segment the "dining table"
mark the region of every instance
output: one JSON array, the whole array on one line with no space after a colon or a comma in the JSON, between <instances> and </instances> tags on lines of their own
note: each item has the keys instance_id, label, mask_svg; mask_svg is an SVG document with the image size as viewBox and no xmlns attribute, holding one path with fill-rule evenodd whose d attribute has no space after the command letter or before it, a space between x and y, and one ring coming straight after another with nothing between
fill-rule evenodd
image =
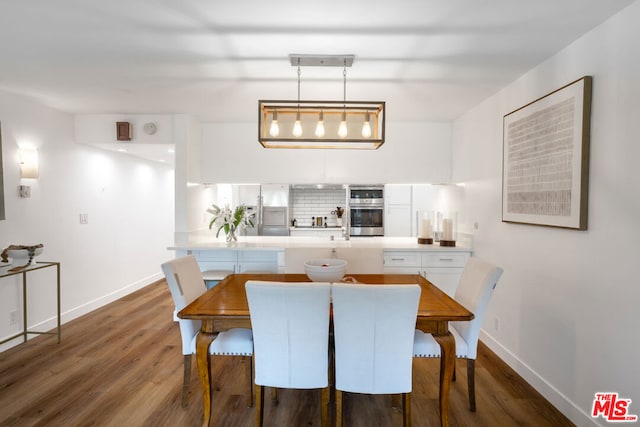
<instances>
[{"instance_id":1,"label":"dining table","mask_svg":"<svg viewBox=\"0 0 640 427\"><path fill-rule=\"evenodd\" d=\"M245 283L250 280L282 282L307 282L311 280L304 274L232 274L227 276L215 286L208 290L177 313L179 318L201 320L201 330L196 339L196 357L203 398L204 413L203 418L203 426L208 426L211 420L212 396L211 360L209 356L209 346L218 333L233 328L251 328L250 313L245 290ZM455 341L447 326L450 321L468 321L473 319L474 314L457 302L436 286L420 275L390 274L351 274L346 279L363 285L392 284L417 284L421 286L421 295L417 313L416 328L432 335L441 347L439 396L440 424L444 427L448 427L448 413L449 393L455 365Z\"/></svg>"}]
</instances>

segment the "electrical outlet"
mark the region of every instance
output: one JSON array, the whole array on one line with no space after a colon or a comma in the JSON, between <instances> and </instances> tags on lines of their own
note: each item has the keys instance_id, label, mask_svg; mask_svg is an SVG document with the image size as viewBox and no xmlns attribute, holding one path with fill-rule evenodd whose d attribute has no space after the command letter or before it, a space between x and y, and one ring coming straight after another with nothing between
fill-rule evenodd
<instances>
[{"instance_id":1,"label":"electrical outlet","mask_svg":"<svg viewBox=\"0 0 640 427\"><path fill-rule=\"evenodd\" d=\"M10 326L15 325L18 323L18 314L16 310L9 312L9 324Z\"/></svg>"},{"instance_id":2,"label":"electrical outlet","mask_svg":"<svg viewBox=\"0 0 640 427\"><path fill-rule=\"evenodd\" d=\"M88 224L88 214L86 213L81 213L80 215L79 213L80 224Z\"/></svg>"},{"instance_id":3,"label":"electrical outlet","mask_svg":"<svg viewBox=\"0 0 640 427\"><path fill-rule=\"evenodd\" d=\"M501 328L501 323L499 318L497 317L495 317L494 320L494 329L496 332L500 332Z\"/></svg>"}]
</instances>

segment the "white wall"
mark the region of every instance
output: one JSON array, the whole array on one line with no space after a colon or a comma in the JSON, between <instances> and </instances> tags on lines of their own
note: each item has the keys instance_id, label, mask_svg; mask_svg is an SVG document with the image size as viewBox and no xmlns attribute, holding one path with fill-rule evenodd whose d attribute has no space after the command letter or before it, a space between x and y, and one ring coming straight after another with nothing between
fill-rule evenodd
<instances>
[{"instance_id":1,"label":"white wall","mask_svg":"<svg viewBox=\"0 0 640 427\"><path fill-rule=\"evenodd\" d=\"M479 228L475 235L475 255L503 266L505 272L497 288L484 324L484 341L578 425L592 425L590 414L595 392L619 392L621 397L633 399L630 413L640 414L640 341L638 337L640 289L637 271L640 210L640 144L638 140L638 119L640 115L640 33L640 1L635 3L455 121L453 129L453 181L466 183L465 217L469 224L478 221ZM574 231L501 222L502 119L505 114L584 75L593 75L589 208L588 231ZM494 329L494 319L500 319L500 332Z\"/></svg>"},{"instance_id":2,"label":"white wall","mask_svg":"<svg viewBox=\"0 0 640 427\"><path fill-rule=\"evenodd\" d=\"M257 142L257 128L255 123L203 123L202 150L202 178L204 182L243 183L269 182L276 183L381 183L450 182L450 158L451 123L421 123L387 122L386 143L377 150L312 150L290 149L265 149Z\"/></svg>"},{"instance_id":3,"label":"white wall","mask_svg":"<svg viewBox=\"0 0 640 427\"><path fill-rule=\"evenodd\" d=\"M68 321L160 278L159 264L173 255L165 249L173 243L174 198L173 193L174 174L170 167L76 143L74 133L74 117L45 107L27 98L0 92L0 105L6 212L7 219L0 222L0 245L44 243L44 252L39 259L61 261L62 305L63 321ZM33 288L29 301L32 324L43 323L39 329L54 327L55 303L55 275L45 275L43 271L28 282ZM9 311L22 312L21 282L14 278L5 278L0 285L0 339L18 332L18 327L8 327ZM17 153L18 146L24 144L37 146L40 163L40 175L38 180L20 180ZM31 185L31 198L18 198L17 189L21 183ZM79 213L88 213L88 225L79 224ZM0 347L5 349L21 341L14 340Z\"/></svg>"}]
</instances>

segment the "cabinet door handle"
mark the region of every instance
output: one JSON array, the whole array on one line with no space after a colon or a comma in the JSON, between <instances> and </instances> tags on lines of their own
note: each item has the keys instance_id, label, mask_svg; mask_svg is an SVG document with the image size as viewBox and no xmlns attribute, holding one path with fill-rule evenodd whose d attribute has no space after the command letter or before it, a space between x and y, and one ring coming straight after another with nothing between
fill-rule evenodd
<instances>
[{"instance_id":1,"label":"cabinet door handle","mask_svg":"<svg viewBox=\"0 0 640 427\"><path fill-rule=\"evenodd\" d=\"M453 261L453 258L439 258L440 261Z\"/></svg>"},{"instance_id":2,"label":"cabinet door handle","mask_svg":"<svg viewBox=\"0 0 640 427\"><path fill-rule=\"evenodd\" d=\"M403 261L406 259L402 258L393 258L390 260L395 261Z\"/></svg>"}]
</instances>

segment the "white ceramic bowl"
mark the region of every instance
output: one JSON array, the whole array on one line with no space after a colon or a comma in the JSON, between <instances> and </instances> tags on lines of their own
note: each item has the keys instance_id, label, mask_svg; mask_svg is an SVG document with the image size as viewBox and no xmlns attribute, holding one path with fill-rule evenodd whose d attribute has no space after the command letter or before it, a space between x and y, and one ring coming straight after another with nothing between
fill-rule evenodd
<instances>
[{"instance_id":1,"label":"white ceramic bowl","mask_svg":"<svg viewBox=\"0 0 640 427\"><path fill-rule=\"evenodd\" d=\"M29 251L26 249L8 249L7 252L8 257L12 259L12 264L15 266L26 265L29 261ZM43 251L43 247L35 249L34 253L34 257L40 255ZM31 261L34 262L34 260Z\"/></svg>"},{"instance_id":2,"label":"white ceramic bowl","mask_svg":"<svg viewBox=\"0 0 640 427\"><path fill-rule=\"evenodd\" d=\"M334 258L330 258L326 259L316 259L305 262L304 266L306 274L312 281L319 282L338 282L344 277L347 267L347 261Z\"/></svg>"}]
</instances>

